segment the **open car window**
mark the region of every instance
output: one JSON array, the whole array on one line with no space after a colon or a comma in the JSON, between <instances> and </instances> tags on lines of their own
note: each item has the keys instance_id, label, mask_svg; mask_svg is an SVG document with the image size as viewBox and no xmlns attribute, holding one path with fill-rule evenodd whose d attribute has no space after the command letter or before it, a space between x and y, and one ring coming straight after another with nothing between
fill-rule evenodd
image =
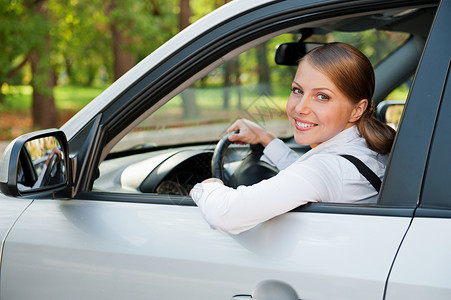
<instances>
[{"instance_id":1,"label":"open car window","mask_svg":"<svg viewBox=\"0 0 451 300\"><path fill-rule=\"evenodd\" d=\"M245 118L252 120L274 133L280 138L285 139L291 137L292 131L285 114L285 105L290 93L292 80L296 71L296 66L277 65L274 59L277 46L282 43L295 42L303 37L300 33L287 33L271 39L255 47L224 63L212 71L169 101L134 129L114 147L113 152L142 148L162 147L183 144L190 144L208 142L215 142L224 135L226 130L236 119ZM305 42L326 43L337 41L349 43L357 47L369 57L375 67L391 53L404 44L409 37L407 33L384 31L378 31L373 29L360 32L343 32L333 31L323 35L315 34L308 38ZM392 94L405 98L409 89L404 85Z\"/></svg>"},{"instance_id":2,"label":"open car window","mask_svg":"<svg viewBox=\"0 0 451 300\"><path fill-rule=\"evenodd\" d=\"M410 80L414 74L424 45L427 28L384 26L376 29L366 21L384 17L385 21L403 15L415 15L417 11L409 10L388 12L384 16L374 15L363 16L360 21L353 18L334 24L328 22L313 28L301 28L281 34L266 40L256 40L251 47L233 57L230 53L222 58L223 63L196 80L187 78L185 82L194 82L170 99L131 130L113 147L110 153L100 165L100 177L94 181L92 190L101 192L173 194L186 196L195 184L212 176L212 161L213 151L217 143L226 133L228 127L239 118L248 118L275 134L301 155L310 147L297 145L292 137L292 129L286 116L285 106L291 91L291 84L296 71L296 64L277 64L275 57L279 45L301 41L310 45L335 42L345 42L357 47L370 59L376 74L376 92L373 100L376 104L395 98L404 102L410 89ZM231 153L224 156L224 167L231 175L247 151L235 145ZM396 129L403 108L402 104L394 109L389 110L384 120Z\"/></svg>"}]
</instances>

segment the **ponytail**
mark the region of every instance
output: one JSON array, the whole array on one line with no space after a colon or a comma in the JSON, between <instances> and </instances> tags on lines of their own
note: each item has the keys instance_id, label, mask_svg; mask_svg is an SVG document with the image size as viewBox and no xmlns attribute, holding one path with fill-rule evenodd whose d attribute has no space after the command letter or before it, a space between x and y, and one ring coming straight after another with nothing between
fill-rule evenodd
<instances>
[{"instance_id":1,"label":"ponytail","mask_svg":"<svg viewBox=\"0 0 451 300\"><path fill-rule=\"evenodd\" d=\"M362 116L357 122L357 127L360 133L365 140L369 148L374 151L380 154L388 154L391 150L392 146L395 136L396 132L393 128L388 125L381 122L374 117L374 105L370 102L366 110Z\"/></svg>"}]
</instances>

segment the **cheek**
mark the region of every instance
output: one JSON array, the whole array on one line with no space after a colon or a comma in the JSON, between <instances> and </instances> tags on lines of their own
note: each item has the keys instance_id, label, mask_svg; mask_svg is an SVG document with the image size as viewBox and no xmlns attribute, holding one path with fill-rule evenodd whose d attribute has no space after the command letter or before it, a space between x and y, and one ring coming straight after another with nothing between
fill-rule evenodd
<instances>
[{"instance_id":1,"label":"cheek","mask_svg":"<svg viewBox=\"0 0 451 300\"><path fill-rule=\"evenodd\" d=\"M329 117L333 123L340 127L346 126L348 123L350 118L351 112L351 110L346 107L340 107L335 110L334 113L330 113L330 115Z\"/></svg>"},{"instance_id":2,"label":"cheek","mask_svg":"<svg viewBox=\"0 0 451 300\"><path fill-rule=\"evenodd\" d=\"M350 114L349 110L345 108L342 106L318 106L316 110L317 114L317 116L322 120L320 121L324 123L336 127L334 126L340 127L345 126L348 122Z\"/></svg>"},{"instance_id":3,"label":"cheek","mask_svg":"<svg viewBox=\"0 0 451 300\"><path fill-rule=\"evenodd\" d=\"M293 101L291 94L286 104L286 111L288 115L292 112L295 106L295 101Z\"/></svg>"}]
</instances>

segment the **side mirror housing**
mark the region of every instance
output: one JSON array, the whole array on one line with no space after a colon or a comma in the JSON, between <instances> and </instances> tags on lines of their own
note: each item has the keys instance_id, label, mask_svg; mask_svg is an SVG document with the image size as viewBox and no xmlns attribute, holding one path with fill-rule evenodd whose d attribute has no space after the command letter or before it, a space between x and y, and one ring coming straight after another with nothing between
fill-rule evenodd
<instances>
[{"instance_id":1,"label":"side mirror housing","mask_svg":"<svg viewBox=\"0 0 451 300\"><path fill-rule=\"evenodd\" d=\"M386 100L381 102L377 105L376 114L376 118L380 121L391 126L396 130L399 124L405 104L405 100Z\"/></svg>"},{"instance_id":2,"label":"side mirror housing","mask_svg":"<svg viewBox=\"0 0 451 300\"><path fill-rule=\"evenodd\" d=\"M72 187L72 175L67 140L65 135L62 131L54 129L49 129L35 132L23 135L12 141L5 150L0 165L0 189L3 194L16 197L33 194L34 195L42 193L52 193L65 190Z\"/></svg>"}]
</instances>

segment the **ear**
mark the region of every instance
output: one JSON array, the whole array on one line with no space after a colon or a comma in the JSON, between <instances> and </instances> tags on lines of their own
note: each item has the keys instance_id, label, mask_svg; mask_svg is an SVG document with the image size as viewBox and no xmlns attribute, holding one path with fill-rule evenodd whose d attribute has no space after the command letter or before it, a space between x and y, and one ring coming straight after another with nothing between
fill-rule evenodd
<instances>
[{"instance_id":1,"label":"ear","mask_svg":"<svg viewBox=\"0 0 451 300\"><path fill-rule=\"evenodd\" d=\"M366 99L362 99L355 105L351 113L351 115L349 121L349 122L353 122L351 123L358 121L364 113L368 105L368 100Z\"/></svg>"}]
</instances>

